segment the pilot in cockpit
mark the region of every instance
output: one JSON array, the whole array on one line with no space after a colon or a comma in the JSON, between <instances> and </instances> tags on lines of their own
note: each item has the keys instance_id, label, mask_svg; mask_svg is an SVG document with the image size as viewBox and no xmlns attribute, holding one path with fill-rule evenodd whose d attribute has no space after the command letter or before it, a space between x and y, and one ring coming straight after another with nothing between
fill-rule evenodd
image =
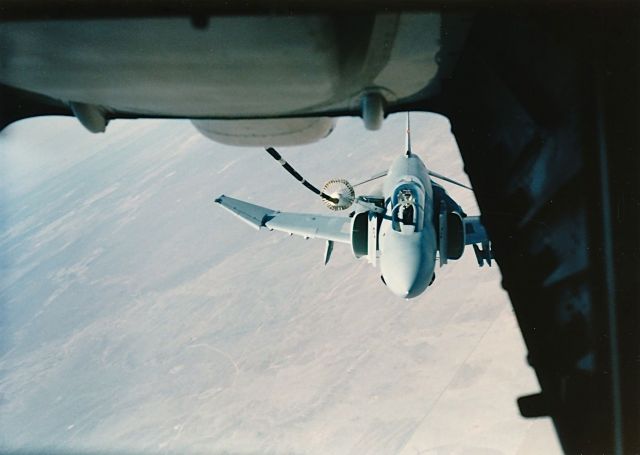
<instances>
[{"instance_id":1,"label":"pilot in cockpit","mask_svg":"<svg viewBox=\"0 0 640 455\"><path fill-rule=\"evenodd\" d=\"M396 190L393 200L394 204L393 215L393 229L399 232L411 233L419 231L420 227L418 221L418 209L416 196L417 188L410 184L406 184Z\"/></svg>"},{"instance_id":2,"label":"pilot in cockpit","mask_svg":"<svg viewBox=\"0 0 640 455\"><path fill-rule=\"evenodd\" d=\"M414 213L413 205L407 205L401 207L401 212L400 219L402 224L405 225L413 225L414 221L413 217Z\"/></svg>"}]
</instances>

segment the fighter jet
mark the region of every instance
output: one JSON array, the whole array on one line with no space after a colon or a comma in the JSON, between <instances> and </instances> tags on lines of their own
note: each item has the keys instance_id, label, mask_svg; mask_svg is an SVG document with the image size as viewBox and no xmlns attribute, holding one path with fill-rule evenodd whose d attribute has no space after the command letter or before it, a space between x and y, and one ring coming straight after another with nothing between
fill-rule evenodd
<instances>
[{"instance_id":1,"label":"fighter jet","mask_svg":"<svg viewBox=\"0 0 640 455\"><path fill-rule=\"evenodd\" d=\"M407 116L406 143L405 151L395 159L389 169L355 185L343 179L332 179L320 190L308 182L271 147L265 150L306 187L320 196L329 209L337 211L355 207L348 217L280 212L222 195L214 201L256 229L265 228L310 238L317 238L326 240L324 263L329 261L335 242L349 244L355 258L365 258L375 267L379 264L383 283L398 297L409 299L421 295L434 281L438 255L441 268L450 260L460 259L466 245L473 245L479 266L491 265L492 255L487 233L478 216L467 216L462 209L447 193L442 186L432 181L431 176L471 190L465 185L428 169L418 155L411 150L409 113ZM355 196L355 187L383 177L382 195Z\"/></svg>"}]
</instances>

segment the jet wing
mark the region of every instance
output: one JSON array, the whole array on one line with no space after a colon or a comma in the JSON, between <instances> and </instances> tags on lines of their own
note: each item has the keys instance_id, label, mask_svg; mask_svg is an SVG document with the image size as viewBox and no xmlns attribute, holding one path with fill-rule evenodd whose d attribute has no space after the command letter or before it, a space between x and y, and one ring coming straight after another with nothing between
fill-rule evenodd
<instances>
[{"instance_id":1,"label":"jet wing","mask_svg":"<svg viewBox=\"0 0 640 455\"><path fill-rule=\"evenodd\" d=\"M479 266L482 267L485 263L491 266L493 257L490 240L484 227L481 223L479 216L470 216L463 218L465 233L465 245L473 245L474 252ZM479 243L481 247L478 246Z\"/></svg>"},{"instance_id":2,"label":"jet wing","mask_svg":"<svg viewBox=\"0 0 640 455\"><path fill-rule=\"evenodd\" d=\"M485 228L481 223L479 216L468 216L463 218L465 233L465 245L475 244L479 244L490 241Z\"/></svg>"},{"instance_id":3,"label":"jet wing","mask_svg":"<svg viewBox=\"0 0 640 455\"><path fill-rule=\"evenodd\" d=\"M343 243L350 243L351 236L350 231L351 219L345 217L327 216L312 214L304 214L281 212L249 203L223 195L220 195L215 202L254 228L259 229L264 226L269 229L297 235L307 238L316 238Z\"/></svg>"}]
</instances>

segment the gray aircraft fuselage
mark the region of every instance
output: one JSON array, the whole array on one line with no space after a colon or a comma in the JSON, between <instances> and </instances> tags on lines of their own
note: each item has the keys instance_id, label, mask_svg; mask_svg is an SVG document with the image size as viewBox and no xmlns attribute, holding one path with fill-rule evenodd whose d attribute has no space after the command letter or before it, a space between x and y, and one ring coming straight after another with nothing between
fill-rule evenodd
<instances>
[{"instance_id":1,"label":"gray aircraft fuselage","mask_svg":"<svg viewBox=\"0 0 640 455\"><path fill-rule=\"evenodd\" d=\"M429 285L433 279L436 260L437 242L433 219L433 192L431 180L426 167L421 159L416 154L408 153L395 159L384 181L383 188L385 199L386 215L380 227L379 239L380 245L380 266L383 279L388 288L398 297L411 298L420 295Z\"/></svg>"},{"instance_id":2,"label":"gray aircraft fuselage","mask_svg":"<svg viewBox=\"0 0 640 455\"><path fill-rule=\"evenodd\" d=\"M336 179L328 181L322 191L312 185L290 166L274 148L266 148L267 152L308 189L321 196L324 203L332 210L343 210L355 203L357 208L349 217L281 212L222 195L214 201L256 229L265 228L305 237L327 240L323 263L328 263L335 242L349 244L355 258L366 257L369 263L375 267L380 266L382 280L390 291L397 296L406 299L417 297L433 282L437 251L443 267L448 259L457 260L463 255L465 245L473 245L478 265L491 264L490 242L478 216L467 216L456 202L450 198L442 187L431 180L432 176L466 188L471 188L428 169L419 157L411 152L409 118L407 114L406 152L396 158L388 170L353 186L344 180ZM381 194L355 197L354 187L384 177Z\"/></svg>"}]
</instances>

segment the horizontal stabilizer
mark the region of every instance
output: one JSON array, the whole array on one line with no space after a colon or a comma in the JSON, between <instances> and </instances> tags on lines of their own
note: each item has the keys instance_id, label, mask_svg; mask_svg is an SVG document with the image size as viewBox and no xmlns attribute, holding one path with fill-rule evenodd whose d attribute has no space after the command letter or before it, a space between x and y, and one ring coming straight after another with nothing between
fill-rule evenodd
<instances>
[{"instance_id":1,"label":"horizontal stabilizer","mask_svg":"<svg viewBox=\"0 0 640 455\"><path fill-rule=\"evenodd\" d=\"M388 174L387 170L380 172L370 177L369 178L352 185L354 188L361 185L378 179L384 177Z\"/></svg>"},{"instance_id":2,"label":"horizontal stabilizer","mask_svg":"<svg viewBox=\"0 0 640 455\"><path fill-rule=\"evenodd\" d=\"M265 225L264 223L275 216L278 212L274 210L249 203L223 195L214 200L218 204L254 228L259 229Z\"/></svg>"},{"instance_id":3,"label":"horizontal stabilizer","mask_svg":"<svg viewBox=\"0 0 640 455\"><path fill-rule=\"evenodd\" d=\"M429 170L428 172L430 176L443 180L456 185L472 191L474 190L470 187L459 182L448 177L433 171Z\"/></svg>"}]
</instances>

